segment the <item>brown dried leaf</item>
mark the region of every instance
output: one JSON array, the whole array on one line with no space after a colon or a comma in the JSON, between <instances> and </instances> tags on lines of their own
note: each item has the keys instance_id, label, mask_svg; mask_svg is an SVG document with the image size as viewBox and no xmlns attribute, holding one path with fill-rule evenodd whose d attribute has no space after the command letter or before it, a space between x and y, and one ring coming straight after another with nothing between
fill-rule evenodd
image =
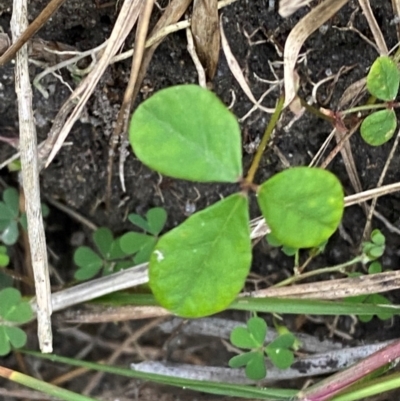
<instances>
[{"instance_id":1,"label":"brown dried leaf","mask_svg":"<svg viewBox=\"0 0 400 401\"><path fill-rule=\"evenodd\" d=\"M326 0L312 10L301 20L296 25L291 31L285 44L284 55L284 74L285 96L285 108L293 101L296 96L297 91L296 86L295 71L295 67L298 55L303 44L308 37L335 14L349 0Z\"/></svg>"},{"instance_id":2,"label":"brown dried leaf","mask_svg":"<svg viewBox=\"0 0 400 401\"><path fill-rule=\"evenodd\" d=\"M191 26L197 53L200 60L205 69L208 79L212 80L215 74L219 58L220 44L219 19L218 16L218 0L194 0Z\"/></svg>"}]
</instances>

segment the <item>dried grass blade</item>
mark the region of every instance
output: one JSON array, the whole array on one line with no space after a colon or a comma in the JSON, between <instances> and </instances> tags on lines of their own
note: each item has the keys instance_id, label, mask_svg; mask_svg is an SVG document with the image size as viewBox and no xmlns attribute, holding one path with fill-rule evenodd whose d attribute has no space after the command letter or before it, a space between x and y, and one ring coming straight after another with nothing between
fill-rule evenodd
<instances>
[{"instance_id":1,"label":"dried grass blade","mask_svg":"<svg viewBox=\"0 0 400 401\"><path fill-rule=\"evenodd\" d=\"M301 48L306 39L316 30L328 20L347 3L348 0L326 0L308 13L292 30L289 35L285 44L284 53L284 74L285 96L285 103L284 107L286 107L295 99L297 91L296 84L296 80L295 65Z\"/></svg>"},{"instance_id":2,"label":"dried grass blade","mask_svg":"<svg viewBox=\"0 0 400 401\"><path fill-rule=\"evenodd\" d=\"M220 44L220 38L218 12L218 0L194 0L191 24L194 42L198 56L202 64L205 68L206 74L209 80L212 80L215 74L219 58Z\"/></svg>"}]
</instances>

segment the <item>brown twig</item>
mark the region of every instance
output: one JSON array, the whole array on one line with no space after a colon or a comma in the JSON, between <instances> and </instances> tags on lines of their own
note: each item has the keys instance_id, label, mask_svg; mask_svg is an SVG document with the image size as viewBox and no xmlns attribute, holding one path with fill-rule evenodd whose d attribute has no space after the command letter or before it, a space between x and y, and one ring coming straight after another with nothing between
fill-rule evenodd
<instances>
[{"instance_id":1,"label":"brown twig","mask_svg":"<svg viewBox=\"0 0 400 401\"><path fill-rule=\"evenodd\" d=\"M1 66L10 61L28 40L39 31L39 30L49 19L66 0L51 0L47 6L43 10L39 15L21 34L18 39L14 42L12 46L8 48L6 52L0 57L0 66Z\"/></svg>"}]
</instances>

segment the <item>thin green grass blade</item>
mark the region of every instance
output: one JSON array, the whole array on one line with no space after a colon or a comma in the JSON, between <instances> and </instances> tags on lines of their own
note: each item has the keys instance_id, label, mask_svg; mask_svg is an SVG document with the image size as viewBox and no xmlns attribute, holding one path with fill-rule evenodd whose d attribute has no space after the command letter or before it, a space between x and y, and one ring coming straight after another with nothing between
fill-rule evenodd
<instances>
[{"instance_id":1,"label":"thin green grass blade","mask_svg":"<svg viewBox=\"0 0 400 401\"><path fill-rule=\"evenodd\" d=\"M0 366L0 376L8 379L12 381L33 389L44 393L61 400L68 401L98 401L97 399L78 394L37 379L19 372Z\"/></svg>"},{"instance_id":2,"label":"thin green grass blade","mask_svg":"<svg viewBox=\"0 0 400 401\"><path fill-rule=\"evenodd\" d=\"M335 315L368 315L389 312L395 315L400 314L400 307L392 305L382 305L360 304L353 303L310 299L295 299L273 298L255 298L243 297L236 300L230 305L229 309L242 310L268 313L289 314Z\"/></svg>"}]
</instances>

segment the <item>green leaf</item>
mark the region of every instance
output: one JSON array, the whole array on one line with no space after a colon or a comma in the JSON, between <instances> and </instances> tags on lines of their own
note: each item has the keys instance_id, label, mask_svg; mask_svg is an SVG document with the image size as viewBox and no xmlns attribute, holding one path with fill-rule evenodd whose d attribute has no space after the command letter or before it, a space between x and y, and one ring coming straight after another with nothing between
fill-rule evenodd
<instances>
[{"instance_id":1,"label":"green leaf","mask_svg":"<svg viewBox=\"0 0 400 401\"><path fill-rule=\"evenodd\" d=\"M255 340L258 345L258 346L262 346L264 344L265 338L267 331L267 325L264 319L257 317L251 317L247 322L247 326L248 330L251 335Z\"/></svg>"},{"instance_id":2,"label":"green leaf","mask_svg":"<svg viewBox=\"0 0 400 401\"><path fill-rule=\"evenodd\" d=\"M279 336L267 346L268 349L277 348L288 348L292 347L296 339L294 335L292 333L288 332Z\"/></svg>"},{"instance_id":3,"label":"green leaf","mask_svg":"<svg viewBox=\"0 0 400 401\"><path fill-rule=\"evenodd\" d=\"M20 301L18 305L16 305L10 309L8 313L6 314L5 319L12 322L21 323L19 324L25 323L31 320L33 316L33 312L29 302L24 301Z\"/></svg>"},{"instance_id":4,"label":"green leaf","mask_svg":"<svg viewBox=\"0 0 400 401\"><path fill-rule=\"evenodd\" d=\"M133 260L135 265L138 264L144 263L149 261L152 253L157 242L157 238L151 238L138 252L134 257Z\"/></svg>"},{"instance_id":5,"label":"green leaf","mask_svg":"<svg viewBox=\"0 0 400 401\"><path fill-rule=\"evenodd\" d=\"M308 248L317 247L331 236L339 225L344 210L344 198L342 186L336 176L329 172L318 168L295 167L276 174L259 187L258 202L263 215L277 240L286 246L294 248Z\"/></svg>"},{"instance_id":6,"label":"green leaf","mask_svg":"<svg viewBox=\"0 0 400 401\"><path fill-rule=\"evenodd\" d=\"M395 112L393 110L385 109L373 113L366 117L363 121L360 128L361 135L365 142L372 146L379 146L385 143L391 139L396 129L397 123Z\"/></svg>"},{"instance_id":7,"label":"green leaf","mask_svg":"<svg viewBox=\"0 0 400 401\"><path fill-rule=\"evenodd\" d=\"M382 56L377 58L372 65L367 77L367 88L370 93L377 98L386 101L390 101L395 99L397 95L399 87L399 72L395 63L392 59L386 56Z\"/></svg>"},{"instance_id":8,"label":"green leaf","mask_svg":"<svg viewBox=\"0 0 400 401\"><path fill-rule=\"evenodd\" d=\"M153 208L148 211L146 215L147 220L149 225L149 230L148 232L156 236L160 233L164 226L166 222L167 218L167 214L164 208L158 207L157 208Z\"/></svg>"},{"instance_id":9,"label":"green leaf","mask_svg":"<svg viewBox=\"0 0 400 401\"><path fill-rule=\"evenodd\" d=\"M259 347L262 343L260 344L251 334L246 327L235 327L232 331L230 335L230 340L233 345L237 347L247 349L251 349Z\"/></svg>"},{"instance_id":10,"label":"green leaf","mask_svg":"<svg viewBox=\"0 0 400 401\"><path fill-rule=\"evenodd\" d=\"M11 344L14 348L19 348L23 347L26 343L27 339L26 333L21 329L18 327L5 326L4 329L5 329L5 333L9 340Z\"/></svg>"},{"instance_id":11,"label":"green leaf","mask_svg":"<svg viewBox=\"0 0 400 401\"><path fill-rule=\"evenodd\" d=\"M240 354L233 357L229 360L229 366L232 368L239 368L244 366L254 357L254 353L256 352L245 352L247 353Z\"/></svg>"},{"instance_id":12,"label":"green leaf","mask_svg":"<svg viewBox=\"0 0 400 401\"><path fill-rule=\"evenodd\" d=\"M134 213L128 215L128 219L135 225L147 232L150 232L151 229L147 221L142 217Z\"/></svg>"},{"instance_id":13,"label":"green leaf","mask_svg":"<svg viewBox=\"0 0 400 401\"><path fill-rule=\"evenodd\" d=\"M265 378L266 374L266 370L264 357L262 352L255 352L252 358L247 364L245 370L246 375L249 379L256 380L260 380Z\"/></svg>"},{"instance_id":14,"label":"green leaf","mask_svg":"<svg viewBox=\"0 0 400 401\"><path fill-rule=\"evenodd\" d=\"M282 251L285 255L290 257L296 255L296 254L298 251L298 249L296 248L285 246L283 246L282 249Z\"/></svg>"},{"instance_id":15,"label":"green leaf","mask_svg":"<svg viewBox=\"0 0 400 401\"><path fill-rule=\"evenodd\" d=\"M123 252L127 255L132 255L136 253L142 249L148 244L154 242L154 237L144 234L133 232L129 232L125 234L120 238L120 246Z\"/></svg>"},{"instance_id":16,"label":"green leaf","mask_svg":"<svg viewBox=\"0 0 400 401\"><path fill-rule=\"evenodd\" d=\"M10 310L16 306L21 300L21 295L19 291L14 288L10 287L11 288L6 288L0 291L0 316L7 320L7 316Z\"/></svg>"},{"instance_id":17,"label":"green leaf","mask_svg":"<svg viewBox=\"0 0 400 401\"><path fill-rule=\"evenodd\" d=\"M110 260L121 259L126 257L128 255L121 249L120 242L120 238L116 238L112 243L109 251L109 255L108 256Z\"/></svg>"},{"instance_id":18,"label":"green leaf","mask_svg":"<svg viewBox=\"0 0 400 401\"><path fill-rule=\"evenodd\" d=\"M274 247L281 247L282 245L282 243L276 238L272 232L266 235L266 240L268 243L270 245Z\"/></svg>"},{"instance_id":19,"label":"green leaf","mask_svg":"<svg viewBox=\"0 0 400 401\"><path fill-rule=\"evenodd\" d=\"M113 241L113 235L110 229L109 229L105 227L102 227L98 229L93 233L93 239L97 247L101 254L104 258L108 258Z\"/></svg>"},{"instance_id":20,"label":"green leaf","mask_svg":"<svg viewBox=\"0 0 400 401\"><path fill-rule=\"evenodd\" d=\"M13 245L17 242L19 234L17 221L13 220L8 225L2 233L0 237L0 239L4 244L9 245Z\"/></svg>"},{"instance_id":21,"label":"green leaf","mask_svg":"<svg viewBox=\"0 0 400 401\"><path fill-rule=\"evenodd\" d=\"M374 274L381 273L382 271L382 266L380 262L374 261L376 262L372 262L368 268L368 274Z\"/></svg>"},{"instance_id":22,"label":"green leaf","mask_svg":"<svg viewBox=\"0 0 400 401\"><path fill-rule=\"evenodd\" d=\"M7 248L4 246L0 246L0 267L6 267L9 263L10 259L7 253Z\"/></svg>"},{"instance_id":23,"label":"green leaf","mask_svg":"<svg viewBox=\"0 0 400 401\"><path fill-rule=\"evenodd\" d=\"M216 313L226 308L235 298L242 288L251 264L251 245L249 229L248 199L241 193L229 196L204 210L194 214L179 226L161 237L150 259L149 272L149 283L155 297L162 306L181 317L200 317Z\"/></svg>"},{"instance_id":24,"label":"green leaf","mask_svg":"<svg viewBox=\"0 0 400 401\"><path fill-rule=\"evenodd\" d=\"M3 193L3 198L4 202L11 212L13 217L17 218L19 214L19 195L18 191L14 188L7 188Z\"/></svg>"},{"instance_id":25,"label":"green leaf","mask_svg":"<svg viewBox=\"0 0 400 401\"><path fill-rule=\"evenodd\" d=\"M19 222L24 230L27 231L28 227L27 217L26 213L22 213L20 217Z\"/></svg>"},{"instance_id":26,"label":"green leaf","mask_svg":"<svg viewBox=\"0 0 400 401\"><path fill-rule=\"evenodd\" d=\"M46 205L48 204L42 203L41 204L41 209L43 218L49 217L47 216L50 214L50 210L48 206Z\"/></svg>"},{"instance_id":27,"label":"green leaf","mask_svg":"<svg viewBox=\"0 0 400 401\"><path fill-rule=\"evenodd\" d=\"M385 244L385 237L381 232L379 229L376 229L372 231L371 236L371 240L377 245L384 246Z\"/></svg>"},{"instance_id":28,"label":"green leaf","mask_svg":"<svg viewBox=\"0 0 400 401\"><path fill-rule=\"evenodd\" d=\"M103 261L91 248L84 246L77 248L74 254L74 263L81 268L75 272L74 277L78 280L86 280L96 275L99 271L103 265Z\"/></svg>"},{"instance_id":29,"label":"green leaf","mask_svg":"<svg viewBox=\"0 0 400 401\"><path fill-rule=\"evenodd\" d=\"M7 326L0 325L0 356L4 356L8 354L11 350L11 349L8 337L6 333L5 329Z\"/></svg>"},{"instance_id":30,"label":"green leaf","mask_svg":"<svg viewBox=\"0 0 400 401\"><path fill-rule=\"evenodd\" d=\"M194 181L207 182L237 182L242 174L241 135L239 126L236 118L218 98L215 94L196 85L180 85L161 90L139 105L132 117L129 132L129 140L136 155L144 164L161 173L172 177Z\"/></svg>"},{"instance_id":31,"label":"green leaf","mask_svg":"<svg viewBox=\"0 0 400 401\"><path fill-rule=\"evenodd\" d=\"M273 364L280 369L285 369L289 368L292 364L294 360L294 357L293 352L287 349L281 348L271 348L267 347L266 351L268 356Z\"/></svg>"}]
</instances>

